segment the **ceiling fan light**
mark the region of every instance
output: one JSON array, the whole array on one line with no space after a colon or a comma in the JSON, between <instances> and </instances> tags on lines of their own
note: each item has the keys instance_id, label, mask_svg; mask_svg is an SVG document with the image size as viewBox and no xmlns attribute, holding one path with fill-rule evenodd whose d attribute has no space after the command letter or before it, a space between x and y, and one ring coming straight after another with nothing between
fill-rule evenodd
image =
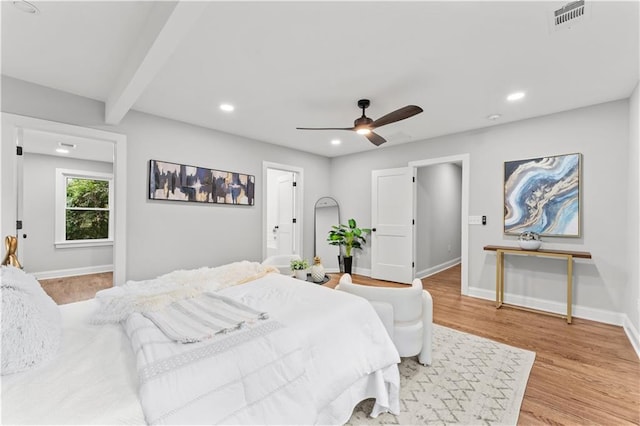
<instances>
[{"instance_id":1,"label":"ceiling fan light","mask_svg":"<svg viewBox=\"0 0 640 426\"><path fill-rule=\"evenodd\" d=\"M360 128L356 130L356 134L357 133L361 135L367 135L371 133L371 130L368 128Z\"/></svg>"}]
</instances>

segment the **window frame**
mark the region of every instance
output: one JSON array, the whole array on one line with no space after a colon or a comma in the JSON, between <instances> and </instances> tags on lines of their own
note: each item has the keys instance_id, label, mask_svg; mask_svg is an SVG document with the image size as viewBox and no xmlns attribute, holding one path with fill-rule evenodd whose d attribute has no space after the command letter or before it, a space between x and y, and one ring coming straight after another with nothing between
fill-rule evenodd
<instances>
[{"instance_id":1,"label":"window frame","mask_svg":"<svg viewBox=\"0 0 640 426\"><path fill-rule=\"evenodd\" d=\"M55 215L55 225L54 244L56 248L71 248L88 247L109 246L114 244L114 178L112 173L106 173L91 171L56 168ZM107 181L109 190L109 209L108 238L104 239L70 240L66 240L67 182L67 178Z\"/></svg>"}]
</instances>

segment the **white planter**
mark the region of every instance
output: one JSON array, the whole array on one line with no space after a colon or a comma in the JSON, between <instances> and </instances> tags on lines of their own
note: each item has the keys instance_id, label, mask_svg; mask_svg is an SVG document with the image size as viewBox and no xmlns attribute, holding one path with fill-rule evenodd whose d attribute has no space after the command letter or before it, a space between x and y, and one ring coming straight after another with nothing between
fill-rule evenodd
<instances>
[{"instance_id":1,"label":"white planter","mask_svg":"<svg viewBox=\"0 0 640 426\"><path fill-rule=\"evenodd\" d=\"M307 270L295 270L294 273L295 278L306 281L307 277Z\"/></svg>"}]
</instances>

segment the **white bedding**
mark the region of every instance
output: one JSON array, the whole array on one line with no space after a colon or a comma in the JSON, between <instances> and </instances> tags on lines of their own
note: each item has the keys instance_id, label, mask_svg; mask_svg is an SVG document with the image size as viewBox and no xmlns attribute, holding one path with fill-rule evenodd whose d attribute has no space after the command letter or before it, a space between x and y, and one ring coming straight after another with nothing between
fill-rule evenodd
<instances>
[{"instance_id":1,"label":"white bedding","mask_svg":"<svg viewBox=\"0 0 640 426\"><path fill-rule=\"evenodd\" d=\"M144 424L144 418L137 394L137 379L131 346L120 325L111 324L96 326L88 323L89 316L96 308L95 299L61 306L62 322L62 342L58 356L51 362L26 372L2 376L2 424Z\"/></svg>"},{"instance_id":2,"label":"white bedding","mask_svg":"<svg viewBox=\"0 0 640 426\"><path fill-rule=\"evenodd\" d=\"M234 401L233 393L219 395L215 403L227 408L234 404L239 408L220 416L214 406L197 407L196 412L208 409L217 414L211 422L257 424L266 414L270 423L294 423L339 424L348 420L355 404L366 397L377 397L373 414L388 410L398 412L398 354L374 311L366 301L348 294L275 274L270 274L252 282L224 289L220 293L262 311L267 311L274 320L286 326L283 330L290 335L285 341L293 358L284 360L283 365L291 361L291 368L285 373L299 378L283 395L261 401L258 412L244 409ZM90 301L62 306L63 322L63 339L61 355L51 363L30 372L4 377L2 385L2 423L129 424L145 423L138 395L139 381L131 345L120 327L112 325L88 325L85 321L95 302ZM269 388L260 388L260 380L246 381L234 391L260 394ZM201 422L203 418L173 417L169 414L163 421L176 423ZM202 376L213 382L221 374L195 369ZM260 351L254 351L257 358L246 358L248 365L260 359Z\"/></svg>"}]
</instances>

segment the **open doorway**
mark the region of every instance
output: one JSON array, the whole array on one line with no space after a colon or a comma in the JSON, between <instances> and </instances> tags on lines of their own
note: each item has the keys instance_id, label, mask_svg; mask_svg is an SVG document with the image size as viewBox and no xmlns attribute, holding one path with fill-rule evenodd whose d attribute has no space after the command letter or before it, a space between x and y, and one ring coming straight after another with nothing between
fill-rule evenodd
<instances>
[{"instance_id":1,"label":"open doorway","mask_svg":"<svg viewBox=\"0 0 640 426\"><path fill-rule=\"evenodd\" d=\"M417 219L414 231L414 252L416 256L416 277L423 278L461 263L461 294L468 295L468 226L469 204L469 154L458 155L410 162L409 166L415 168L417 177L416 200L414 200L414 215ZM432 224L425 223L430 220L442 223L449 222L441 229L435 229ZM421 196L420 189L421 182L423 186ZM432 241L423 241L430 237ZM453 239L459 239L459 243Z\"/></svg>"},{"instance_id":2,"label":"open doorway","mask_svg":"<svg viewBox=\"0 0 640 426\"><path fill-rule=\"evenodd\" d=\"M75 279L82 296L72 301L93 297L95 283L87 284L87 275L105 274L97 285L124 284L126 276L126 135L2 112L2 166L3 172L0 235L15 235L18 240L18 258L26 271L41 279L58 280ZM56 205L56 201L67 200L66 195L57 197L58 183L63 183L67 192L71 186L74 190L87 192L87 183L103 189L100 199L109 201L98 207L91 205ZM86 228L87 218L101 216L99 235ZM69 232L80 228L82 232L69 238ZM72 213L68 216L55 216L61 210ZM71 294L65 284L62 292L65 296ZM85 179L84 171L93 174L90 179ZM57 226L63 237L54 234Z\"/></svg>"},{"instance_id":3,"label":"open doorway","mask_svg":"<svg viewBox=\"0 0 640 426\"><path fill-rule=\"evenodd\" d=\"M417 168L416 179L416 221L415 225L416 241L415 261L416 265L416 277L421 279L440 272L460 263L461 259L461 208L462 190L461 186L462 170L460 163L442 163Z\"/></svg>"},{"instance_id":4,"label":"open doorway","mask_svg":"<svg viewBox=\"0 0 640 426\"><path fill-rule=\"evenodd\" d=\"M297 167L274 163L263 162L263 192L264 196L263 213L263 259L269 256L295 254L302 256L302 218L303 170Z\"/></svg>"}]
</instances>

